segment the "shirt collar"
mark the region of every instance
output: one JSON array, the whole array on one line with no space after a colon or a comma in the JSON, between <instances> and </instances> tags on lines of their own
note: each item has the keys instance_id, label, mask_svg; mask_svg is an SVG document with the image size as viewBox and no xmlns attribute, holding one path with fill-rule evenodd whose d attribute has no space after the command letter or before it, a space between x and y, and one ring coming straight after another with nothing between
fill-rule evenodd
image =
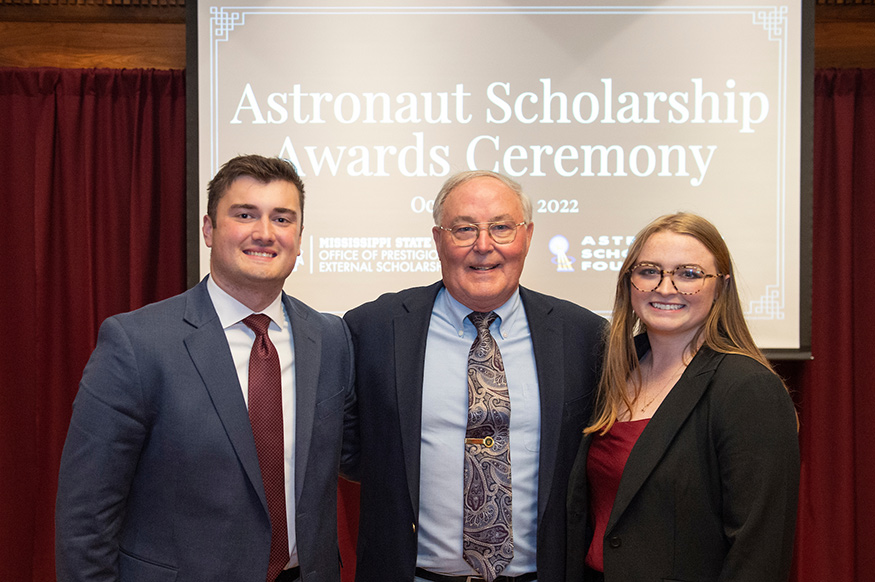
<instances>
[{"instance_id":1,"label":"shirt collar","mask_svg":"<svg viewBox=\"0 0 875 582\"><path fill-rule=\"evenodd\" d=\"M239 323L254 312L218 286L211 277L207 278L207 286L210 297L223 329L227 329L232 326ZM269 306L260 312L269 316L274 325L281 330L285 329L286 321L283 310L282 293L280 293Z\"/></svg>"},{"instance_id":2,"label":"shirt collar","mask_svg":"<svg viewBox=\"0 0 875 582\"><path fill-rule=\"evenodd\" d=\"M493 325L502 338L506 339L519 329L520 317L525 317L525 313L519 293L518 287L509 299L502 305L493 311L499 316ZM465 324L472 325L467 317L473 310L467 307L455 299L444 287L440 292L436 300L443 303L443 307L448 314L451 322L460 336L463 335Z\"/></svg>"}]
</instances>

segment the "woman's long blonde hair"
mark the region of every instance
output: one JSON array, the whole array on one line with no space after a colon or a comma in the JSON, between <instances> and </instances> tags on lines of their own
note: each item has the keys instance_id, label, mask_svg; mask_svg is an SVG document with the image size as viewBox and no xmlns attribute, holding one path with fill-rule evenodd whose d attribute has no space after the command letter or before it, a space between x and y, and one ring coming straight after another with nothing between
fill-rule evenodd
<instances>
[{"instance_id":1,"label":"woman's long blonde hair","mask_svg":"<svg viewBox=\"0 0 875 582\"><path fill-rule=\"evenodd\" d=\"M640 378L640 365L633 337L646 329L632 309L629 270L637 262L644 245L652 235L662 232L690 235L704 245L714 257L718 273L729 276L717 279L717 293L709 315L688 346L689 352L694 354L701 341L716 352L749 356L774 372L773 368L754 342L743 316L730 253L723 239L714 225L700 216L690 213L678 213L663 216L653 221L637 234L623 264L617 284L611 324L607 333L606 347L596 406L594 422L584 430L585 434L599 431L603 434L610 430L621 414L634 406L625 389L631 376Z\"/></svg>"}]
</instances>

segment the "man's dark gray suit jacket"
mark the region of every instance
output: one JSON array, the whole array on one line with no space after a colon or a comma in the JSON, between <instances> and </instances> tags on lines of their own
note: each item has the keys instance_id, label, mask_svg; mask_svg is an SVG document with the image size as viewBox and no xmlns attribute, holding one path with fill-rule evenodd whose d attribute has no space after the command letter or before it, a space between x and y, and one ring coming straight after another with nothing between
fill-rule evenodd
<instances>
[{"instance_id":1,"label":"man's dark gray suit jacket","mask_svg":"<svg viewBox=\"0 0 875 582\"><path fill-rule=\"evenodd\" d=\"M270 527L266 501L247 410L224 331L210 299L205 280L188 292L133 312L110 317L101 326L97 345L83 373L61 462L56 513L56 560L59 581L186 582L256 582L265 580L270 544ZM283 302L293 330L296 381L295 444L295 524L299 559L304 581L336 582L340 579L336 527L336 484L341 459L348 454L343 436L353 437L352 414L344 421L345 413L354 409L351 342L347 329L339 317L320 314L283 293Z\"/></svg>"},{"instance_id":2,"label":"man's dark gray suit jacket","mask_svg":"<svg viewBox=\"0 0 875 582\"><path fill-rule=\"evenodd\" d=\"M356 382L359 407L361 458L361 497L356 580L360 582L412 582L416 565L419 493L422 386L427 334L434 301L442 283L385 295L345 314L356 352ZM565 557L565 502L567 482L584 426L589 420L598 377L600 347L605 320L573 303L519 288L531 332L540 393L541 415L541 436L538 493L537 565L539 582L559 582L564 579Z\"/></svg>"}]
</instances>

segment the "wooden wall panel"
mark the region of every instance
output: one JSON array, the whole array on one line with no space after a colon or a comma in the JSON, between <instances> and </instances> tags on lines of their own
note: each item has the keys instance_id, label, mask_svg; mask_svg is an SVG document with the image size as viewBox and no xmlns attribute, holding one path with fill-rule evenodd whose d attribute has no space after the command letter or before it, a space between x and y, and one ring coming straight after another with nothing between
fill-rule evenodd
<instances>
[{"instance_id":1,"label":"wooden wall panel","mask_svg":"<svg viewBox=\"0 0 875 582\"><path fill-rule=\"evenodd\" d=\"M25 67L47 66L69 68L107 67L114 68L185 68L185 34L184 13L179 0L172 2L178 6L172 9L95 6L26 6L28 0L0 0L0 66ZM862 4L817 4L815 12L815 67L820 68L875 68L875 4L867 0Z\"/></svg>"},{"instance_id":2,"label":"wooden wall panel","mask_svg":"<svg viewBox=\"0 0 875 582\"><path fill-rule=\"evenodd\" d=\"M875 22L815 22L815 68L875 68Z\"/></svg>"},{"instance_id":3,"label":"wooden wall panel","mask_svg":"<svg viewBox=\"0 0 875 582\"><path fill-rule=\"evenodd\" d=\"M0 66L10 67L109 68L138 68L185 69L185 24L73 22L0 22Z\"/></svg>"}]
</instances>

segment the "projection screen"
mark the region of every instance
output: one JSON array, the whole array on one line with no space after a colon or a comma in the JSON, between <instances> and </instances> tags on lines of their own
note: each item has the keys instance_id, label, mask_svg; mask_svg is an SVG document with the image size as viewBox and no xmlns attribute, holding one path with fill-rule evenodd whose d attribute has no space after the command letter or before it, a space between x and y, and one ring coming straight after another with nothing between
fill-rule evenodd
<instances>
[{"instance_id":1,"label":"projection screen","mask_svg":"<svg viewBox=\"0 0 875 582\"><path fill-rule=\"evenodd\" d=\"M200 0L190 13L189 66L197 124L190 189L195 198L191 236L199 240L200 219L206 212L206 184L224 162L238 154L257 153L291 159L305 181L306 199L302 253L285 290L319 310L340 313L387 292L438 281L441 272L432 236L432 201L446 178L457 171L477 168L499 171L520 182L533 203L534 236L522 279L524 286L568 299L609 317L619 268L634 234L656 216L682 210L700 213L717 225L733 253L746 317L760 346L783 355L805 353L809 339L810 211L810 49L802 1L766 2L640 1L611 3L478 1L475 6L462 2L330 2L280 0L236 1ZM202 240L197 245L193 270L202 277L209 269L209 253Z\"/></svg>"}]
</instances>

